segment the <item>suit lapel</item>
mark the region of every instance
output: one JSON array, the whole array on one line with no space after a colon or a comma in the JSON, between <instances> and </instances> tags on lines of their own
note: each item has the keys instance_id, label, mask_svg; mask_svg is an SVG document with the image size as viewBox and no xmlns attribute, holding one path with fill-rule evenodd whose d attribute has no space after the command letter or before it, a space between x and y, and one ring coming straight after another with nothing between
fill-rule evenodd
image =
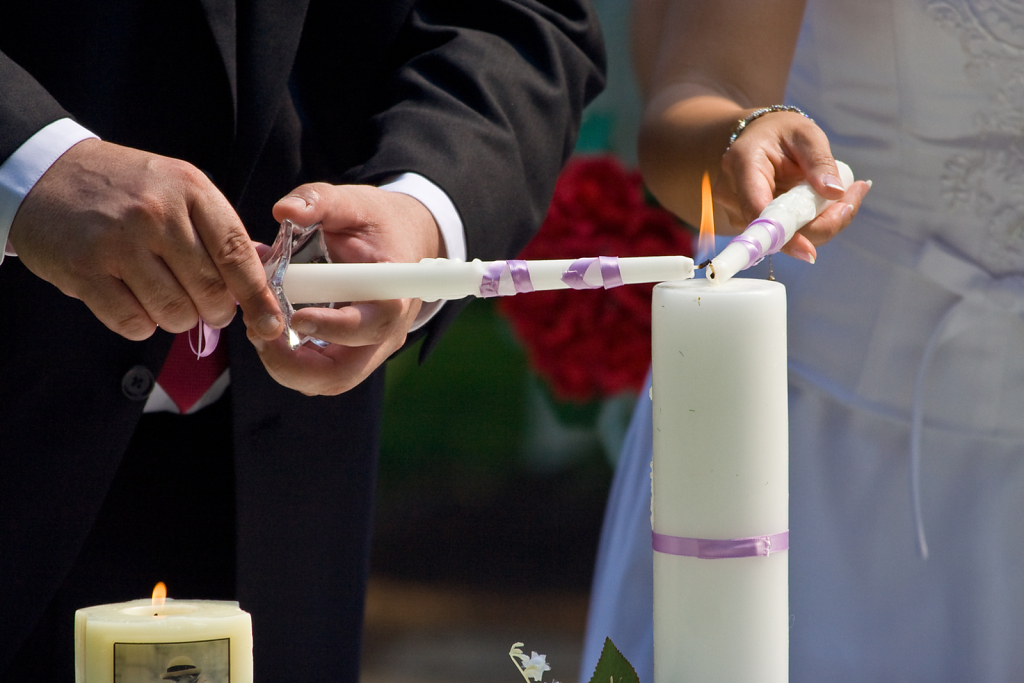
<instances>
[{"instance_id":1,"label":"suit lapel","mask_svg":"<svg viewBox=\"0 0 1024 683\"><path fill-rule=\"evenodd\" d=\"M200 0L206 13L207 19L222 59L230 86L234 115L234 125L237 132L238 109L237 44L237 16L235 0Z\"/></svg>"},{"instance_id":2,"label":"suit lapel","mask_svg":"<svg viewBox=\"0 0 1024 683\"><path fill-rule=\"evenodd\" d=\"M296 56L310 0L238 0L238 109L236 131L239 144L234 162L243 175L241 187L236 188L241 192L275 122L283 103L287 101L289 80Z\"/></svg>"}]
</instances>

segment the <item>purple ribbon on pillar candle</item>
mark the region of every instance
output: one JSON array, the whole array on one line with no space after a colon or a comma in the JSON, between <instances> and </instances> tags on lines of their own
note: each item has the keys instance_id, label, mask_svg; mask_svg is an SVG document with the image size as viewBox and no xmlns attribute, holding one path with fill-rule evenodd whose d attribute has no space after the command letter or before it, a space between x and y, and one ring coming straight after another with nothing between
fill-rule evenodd
<instances>
[{"instance_id":1,"label":"purple ribbon on pillar candle","mask_svg":"<svg viewBox=\"0 0 1024 683\"><path fill-rule=\"evenodd\" d=\"M583 258L573 261L561 276L561 280L570 287L577 290L603 288L607 289L623 285L617 257L606 257L602 256L595 258ZM598 263L602 280L602 284L590 285L584 279L587 272L596 261Z\"/></svg>"},{"instance_id":2,"label":"purple ribbon on pillar candle","mask_svg":"<svg viewBox=\"0 0 1024 683\"><path fill-rule=\"evenodd\" d=\"M767 535L725 540L705 539L680 537L652 532L652 546L655 551L668 554L706 559L720 559L765 556L789 549L789 530L779 533Z\"/></svg>"},{"instance_id":3,"label":"purple ribbon on pillar candle","mask_svg":"<svg viewBox=\"0 0 1024 683\"><path fill-rule=\"evenodd\" d=\"M480 284L480 297L487 298L500 296L499 290L501 278L507 267L516 293L525 293L535 291L529 273L528 262L523 260L493 261L486 268Z\"/></svg>"},{"instance_id":4,"label":"purple ribbon on pillar candle","mask_svg":"<svg viewBox=\"0 0 1024 683\"><path fill-rule=\"evenodd\" d=\"M748 225L747 230L733 239L730 243L737 243L745 247L749 254L748 268L760 262L765 255L777 253L785 244L785 228L777 221L770 218L759 218ZM756 225L761 225L769 232L770 242L768 248L763 251L759 241L748 235L749 229Z\"/></svg>"}]
</instances>

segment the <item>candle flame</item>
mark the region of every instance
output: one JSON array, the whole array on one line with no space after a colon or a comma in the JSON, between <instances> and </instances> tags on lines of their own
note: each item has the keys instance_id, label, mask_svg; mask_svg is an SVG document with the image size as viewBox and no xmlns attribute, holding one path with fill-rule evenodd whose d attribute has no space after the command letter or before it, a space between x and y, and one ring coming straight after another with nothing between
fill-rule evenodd
<instances>
[{"instance_id":1,"label":"candle flame","mask_svg":"<svg viewBox=\"0 0 1024 683\"><path fill-rule=\"evenodd\" d=\"M158 582L154 588L152 594L152 606L155 608L163 607L165 604L167 593L166 585L162 582Z\"/></svg>"},{"instance_id":2,"label":"candle flame","mask_svg":"<svg viewBox=\"0 0 1024 683\"><path fill-rule=\"evenodd\" d=\"M701 217L699 229L698 246L695 262L700 263L714 256L715 239L714 212L709 173L705 171L702 178L701 195Z\"/></svg>"}]
</instances>

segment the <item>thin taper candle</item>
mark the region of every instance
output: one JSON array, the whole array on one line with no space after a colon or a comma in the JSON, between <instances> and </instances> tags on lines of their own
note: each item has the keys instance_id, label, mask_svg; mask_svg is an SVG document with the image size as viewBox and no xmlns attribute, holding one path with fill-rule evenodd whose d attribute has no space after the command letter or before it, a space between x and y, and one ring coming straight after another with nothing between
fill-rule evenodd
<instances>
[{"instance_id":1,"label":"thin taper candle","mask_svg":"<svg viewBox=\"0 0 1024 683\"><path fill-rule=\"evenodd\" d=\"M836 201L820 197L805 180L772 201L762 212L742 233L731 241L709 264L707 278L715 283L725 282L739 272L756 264L766 255L778 252L798 231ZM843 188L848 189L854 182L853 172L846 163L836 161Z\"/></svg>"},{"instance_id":2,"label":"thin taper candle","mask_svg":"<svg viewBox=\"0 0 1024 683\"><path fill-rule=\"evenodd\" d=\"M442 299L458 299L468 296L504 296L526 291L578 288L607 287L623 284L685 280L694 277L694 261L686 256L654 256L648 257L519 261L469 262L441 259L425 259L417 263L290 264L285 273L283 283L285 296L294 304L364 301L410 298L432 301ZM617 282L609 282L606 265L617 267Z\"/></svg>"}]
</instances>

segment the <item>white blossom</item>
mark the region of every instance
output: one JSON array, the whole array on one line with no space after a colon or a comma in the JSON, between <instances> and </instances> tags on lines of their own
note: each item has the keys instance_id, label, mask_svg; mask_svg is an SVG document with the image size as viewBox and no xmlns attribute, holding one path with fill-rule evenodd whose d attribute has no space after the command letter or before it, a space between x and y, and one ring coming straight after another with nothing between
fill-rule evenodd
<instances>
[{"instance_id":1,"label":"white blossom","mask_svg":"<svg viewBox=\"0 0 1024 683\"><path fill-rule=\"evenodd\" d=\"M546 655L539 654L534 651L528 659L525 655L519 655L523 663L522 669L525 675L535 681L540 682L545 671L549 671L551 667L546 662Z\"/></svg>"},{"instance_id":2,"label":"white blossom","mask_svg":"<svg viewBox=\"0 0 1024 683\"><path fill-rule=\"evenodd\" d=\"M551 667L547 664L545 655L533 651L530 656L525 655L519 648L524 644L520 642L515 642L509 652L510 656L516 664L527 683L532 679L537 682L541 682L544 671L550 671Z\"/></svg>"}]
</instances>

